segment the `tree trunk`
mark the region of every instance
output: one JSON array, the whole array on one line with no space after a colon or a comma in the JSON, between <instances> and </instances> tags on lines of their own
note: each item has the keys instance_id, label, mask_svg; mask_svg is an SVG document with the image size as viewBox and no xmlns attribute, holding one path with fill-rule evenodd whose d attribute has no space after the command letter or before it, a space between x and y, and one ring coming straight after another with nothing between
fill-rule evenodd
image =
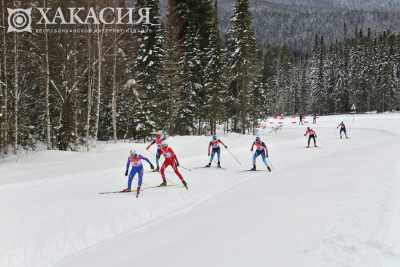
<instances>
[{"instance_id":1,"label":"tree trunk","mask_svg":"<svg viewBox=\"0 0 400 267\"><path fill-rule=\"evenodd\" d=\"M95 139L97 142L98 138L99 127L100 113L100 109L102 90L102 67L103 45L103 35L104 25L102 30L100 30L100 26L98 26L97 40L98 52L98 72L97 91L97 95L96 112L95 133Z\"/></svg>"},{"instance_id":2,"label":"tree trunk","mask_svg":"<svg viewBox=\"0 0 400 267\"><path fill-rule=\"evenodd\" d=\"M8 155L8 147L9 143L8 136L9 129L8 106L8 99L7 66L7 51L6 34L6 30L4 27L2 36L3 42L2 51L3 70L2 68L3 74L3 83L4 81L3 89L4 87L3 94L3 112L2 110L3 117L3 121L4 125L3 130L3 141L4 153ZM5 5L4 0L2 0L2 25L6 25L5 22Z\"/></svg>"},{"instance_id":3,"label":"tree trunk","mask_svg":"<svg viewBox=\"0 0 400 267\"><path fill-rule=\"evenodd\" d=\"M86 141L86 145L87 151L89 151L90 143L90 126L92 107L92 89L93 81L91 63L92 40L91 33L88 33L88 81L87 102L87 119L85 128L86 132L86 138L85 136Z\"/></svg>"},{"instance_id":4,"label":"tree trunk","mask_svg":"<svg viewBox=\"0 0 400 267\"><path fill-rule=\"evenodd\" d=\"M113 139L116 144L117 140L117 76L117 62L118 50L117 41L116 24L114 28L115 29L114 36L114 44L113 65L113 78L112 99L112 119L113 135Z\"/></svg>"},{"instance_id":5,"label":"tree trunk","mask_svg":"<svg viewBox=\"0 0 400 267\"><path fill-rule=\"evenodd\" d=\"M79 137L78 128L79 124L78 119L78 109L79 111L78 95L79 89L77 88L73 88L71 92L71 95L73 104L73 123L74 143L74 149L77 150L79 145ZM74 65L73 72L73 83L75 83L78 79L78 59L76 55L77 54L74 54L73 61L73 67ZM73 45L75 52L77 49L77 42L75 37L73 35L74 41Z\"/></svg>"},{"instance_id":6,"label":"tree trunk","mask_svg":"<svg viewBox=\"0 0 400 267\"><path fill-rule=\"evenodd\" d=\"M19 131L18 124L19 100L19 79L18 58L18 38L17 33L14 33L14 140L13 145L14 153L17 153L19 139L18 141L18 138Z\"/></svg>"},{"instance_id":7,"label":"tree trunk","mask_svg":"<svg viewBox=\"0 0 400 267\"><path fill-rule=\"evenodd\" d=\"M46 138L47 148L48 150L52 149L51 132L51 127L50 108L50 103L49 99L50 91L50 77L49 56L49 48L48 39L47 26L45 23L45 89L46 121ZM45 9L47 6L47 1L46 0L44 1Z\"/></svg>"}]
</instances>

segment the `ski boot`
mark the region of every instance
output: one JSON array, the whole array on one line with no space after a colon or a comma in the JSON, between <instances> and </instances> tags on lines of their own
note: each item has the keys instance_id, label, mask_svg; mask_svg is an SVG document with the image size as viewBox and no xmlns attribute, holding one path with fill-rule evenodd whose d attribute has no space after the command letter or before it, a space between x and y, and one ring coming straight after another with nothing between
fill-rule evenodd
<instances>
[{"instance_id":1,"label":"ski boot","mask_svg":"<svg viewBox=\"0 0 400 267\"><path fill-rule=\"evenodd\" d=\"M220 162L218 162L218 166L216 167L221 168L222 168Z\"/></svg>"},{"instance_id":2,"label":"ski boot","mask_svg":"<svg viewBox=\"0 0 400 267\"><path fill-rule=\"evenodd\" d=\"M251 171L256 171L256 166L255 164L252 169L249 170Z\"/></svg>"},{"instance_id":3,"label":"ski boot","mask_svg":"<svg viewBox=\"0 0 400 267\"><path fill-rule=\"evenodd\" d=\"M205 168L210 168L211 167L211 163L210 163L206 165Z\"/></svg>"},{"instance_id":4,"label":"ski boot","mask_svg":"<svg viewBox=\"0 0 400 267\"><path fill-rule=\"evenodd\" d=\"M158 186L161 187L166 187L167 185L167 181L165 180Z\"/></svg>"},{"instance_id":5,"label":"ski boot","mask_svg":"<svg viewBox=\"0 0 400 267\"><path fill-rule=\"evenodd\" d=\"M189 190L188 186L185 180L182 180L182 183L186 189L187 190Z\"/></svg>"},{"instance_id":6,"label":"ski boot","mask_svg":"<svg viewBox=\"0 0 400 267\"><path fill-rule=\"evenodd\" d=\"M139 198L141 187L138 187L136 191L136 198Z\"/></svg>"},{"instance_id":7,"label":"ski boot","mask_svg":"<svg viewBox=\"0 0 400 267\"><path fill-rule=\"evenodd\" d=\"M126 193L131 192L131 189L127 188L123 190L122 189L121 193Z\"/></svg>"}]
</instances>

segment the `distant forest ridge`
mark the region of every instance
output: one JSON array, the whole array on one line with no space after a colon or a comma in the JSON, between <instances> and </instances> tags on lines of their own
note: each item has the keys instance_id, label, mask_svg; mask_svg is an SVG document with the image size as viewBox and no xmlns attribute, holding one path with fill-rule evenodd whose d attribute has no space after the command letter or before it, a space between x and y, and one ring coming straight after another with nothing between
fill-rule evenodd
<instances>
[{"instance_id":1,"label":"distant forest ridge","mask_svg":"<svg viewBox=\"0 0 400 267\"><path fill-rule=\"evenodd\" d=\"M396 33L400 27L400 0L323 0L250 0L251 7L250 10L253 16L253 27L256 33L258 45L267 45L280 46L285 45L294 50L305 52L310 52L313 47L316 34L324 36L327 43L333 43L337 40L342 40L345 36L344 24L347 24L347 37L353 36L355 31L361 30L367 32L369 27L375 35L388 30ZM226 33L229 28L233 7L235 0L218 0L218 4L221 32ZM167 14L168 0L161 0L161 6L163 14Z\"/></svg>"}]
</instances>

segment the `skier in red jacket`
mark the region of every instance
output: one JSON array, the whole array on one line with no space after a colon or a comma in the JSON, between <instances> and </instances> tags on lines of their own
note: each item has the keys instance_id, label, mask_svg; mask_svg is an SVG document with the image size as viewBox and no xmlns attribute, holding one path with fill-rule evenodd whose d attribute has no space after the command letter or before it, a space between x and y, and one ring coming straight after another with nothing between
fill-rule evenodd
<instances>
[{"instance_id":1,"label":"skier in red jacket","mask_svg":"<svg viewBox=\"0 0 400 267\"><path fill-rule=\"evenodd\" d=\"M163 182L160 186L167 186L167 183L165 173L165 169L170 166L172 167L175 173L179 178L186 189L188 189L188 186L182 175L179 171L178 169L179 165L179 162L175 153L172 148L169 147L167 143L163 142L161 146L161 155L163 155L165 159L162 165L160 170Z\"/></svg>"},{"instance_id":2,"label":"skier in red jacket","mask_svg":"<svg viewBox=\"0 0 400 267\"><path fill-rule=\"evenodd\" d=\"M308 140L308 144L307 148L311 147L310 146L311 140L315 141L314 142L314 147L318 147L317 146L316 140L317 136L315 131L309 127L307 127L307 130L305 134L303 135L305 136L309 136Z\"/></svg>"}]
</instances>

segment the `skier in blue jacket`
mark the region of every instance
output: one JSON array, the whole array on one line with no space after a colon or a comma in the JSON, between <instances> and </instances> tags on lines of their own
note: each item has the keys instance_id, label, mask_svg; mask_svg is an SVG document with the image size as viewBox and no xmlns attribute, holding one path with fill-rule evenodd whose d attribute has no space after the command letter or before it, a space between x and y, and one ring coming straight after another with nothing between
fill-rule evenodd
<instances>
[{"instance_id":1,"label":"skier in blue jacket","mask_svg":"<svg viewBox=\"0 0 400 267\"><path fill-rule=\"evenodd\" d=\"M136 193L136 197L139 197L140 191L142 184L144 172L143 163L142 165L142 160L148 162L152 170L154 170L154 166L149 159L139 154L135 151L131 151L126 165L126 169L125 176L128 176L129 168L131 164L132 166L128 180L128 188L120 192L131 192L131 188L133 179L136 174L138 174L138 184Z\"/></svg>"},{"instance_id":2,"label":"skier in blue jacket","mask_svg":"<svg viewBox=\"0 0 400 267\"><path fill-rule=\"evenodd\" d=\"M269 172L273 171L272 170L268 163L268 150L266 144L262 141L260 137L256 137L256 139L254 143L252 144L251 148L251 152L255 151L254 150L254 147L256 147L255 154L254 152L253 159L253 169L252 167L251 171L256 171L256 160L260 155L262 158L263 163L266 165L266 166Z\"/></svg>"}]
</instances>

